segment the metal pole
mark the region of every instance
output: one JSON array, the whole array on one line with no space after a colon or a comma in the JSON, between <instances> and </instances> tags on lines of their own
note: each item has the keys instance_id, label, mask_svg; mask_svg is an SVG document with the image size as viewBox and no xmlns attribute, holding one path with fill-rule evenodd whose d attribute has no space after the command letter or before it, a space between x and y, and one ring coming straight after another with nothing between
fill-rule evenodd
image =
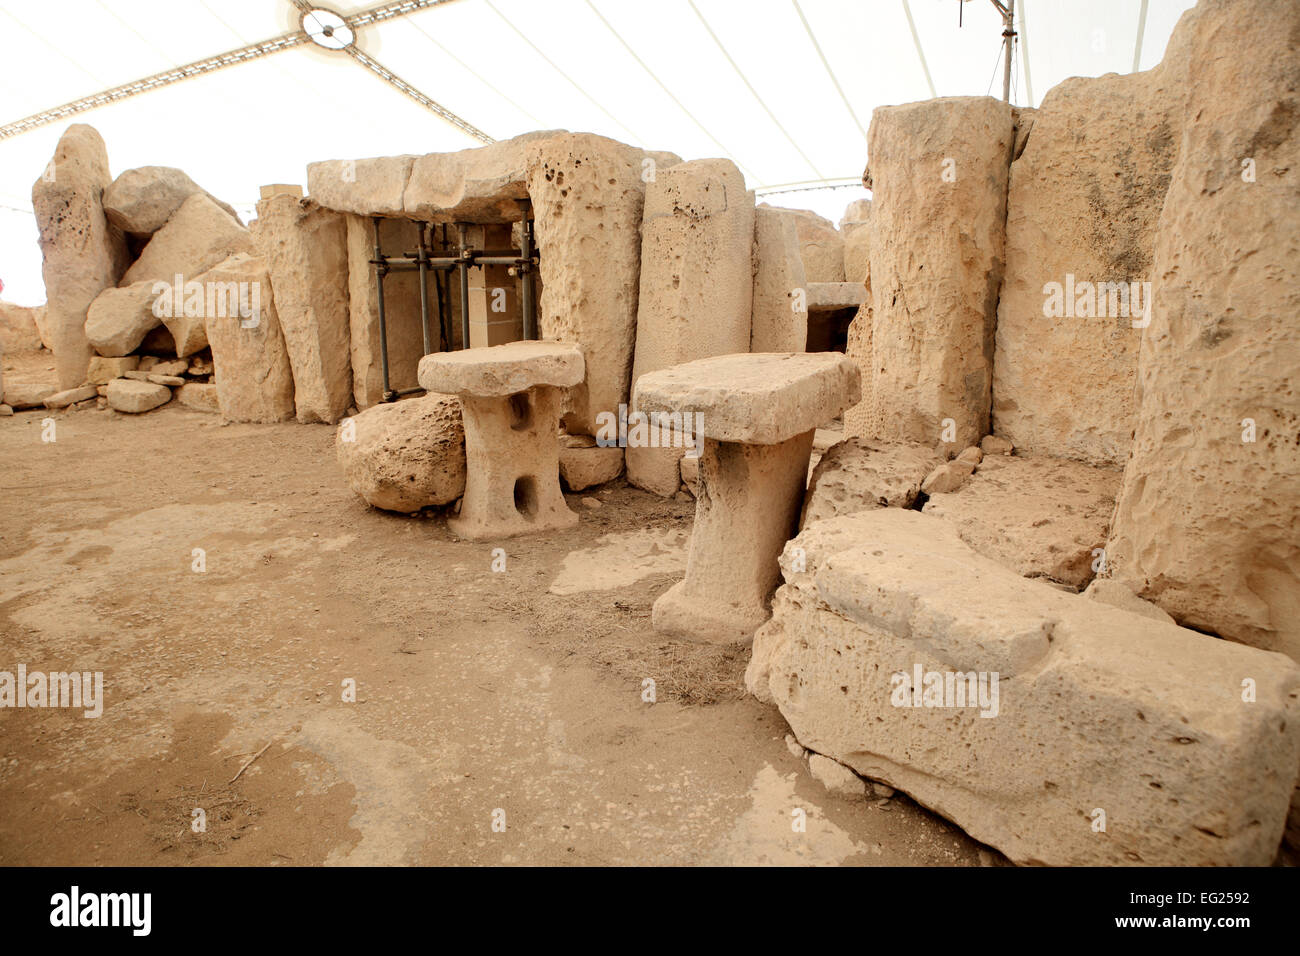
<instances>
[{"instance_id":1,"label":"metal pole","mask_svg":"<svg viewBox=\"0 0 1300 956\"><path fill-rule=\"evenodd\" d=\"M418 249L417 253L418 261L420 304L424 355L428 355L433 351L431 343L427 281L427 274L428 252L426 246L426 223L420 222L418 226Z\"/></svg>"},{"instance_id":2,"label":"metal pole","mask_svg":"<svg viewBox=\"0 0 1300 956\"><path fill-rule=\"evenodd\" d=\"M467 244L467 223L455 222L458 233L459 251L460 260L457 265L459 280L461 311L462 349L470 348L468 266L471 258Z\"/></svg>"},{"instance_id":3,"label":"metal pole","mask_svg":"<svg viewBox=\"0 0 1300 956\"><path fill-rule=\"evenodd\" d=\"M533 284L531 259L532 255L533 237L532 233L533 223L530 217L531 202L527 199L519 199L518 203L522 212L520 260L524 260L519 265L521 280L521 304L523 335L523 340L534 340L536 336L533 309Z\"/></svg>"},{"instance_id":4,"label":"metal pole","mask_svg":"<svg viewBox=\"0 0 1300 956\"><path fill-rule=\"evenodd\" d=\"M1016 35L1014 27L1014 0L1009 0L1005 5L999 3L998 5L1002 12L1004 21L1004 29L1003 34L1005 50L1003 85L1003 100L1009 103L1014 43Z\"/></svg>"},{"instance_id":5,"label":"metal pole","mask_svg":"<svg viewBox=\"0 0 1300 956\"><path fill-rule=\"evenodd\" d=\"M383 281L387 271L382 251L380 233L380 217L372 217L374 240L374 263L376 267L378 323L379 322L383 401L393 401L397 396L391 391L389 379L389 365L386 332L386 319Z\"/></svg>"}]
</instances>

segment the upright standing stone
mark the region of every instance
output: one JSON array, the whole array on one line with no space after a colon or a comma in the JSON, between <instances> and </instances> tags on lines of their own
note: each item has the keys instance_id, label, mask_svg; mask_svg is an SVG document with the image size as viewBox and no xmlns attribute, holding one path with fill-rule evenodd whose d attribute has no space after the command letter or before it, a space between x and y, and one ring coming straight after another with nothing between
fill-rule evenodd
<instances>
[{"instance_id":1,"label":"upright standing stone","mask_svg":"<svg viewBox=\"0 0 1300 956\"><path fill-rule=\"evenodd\" d=\"M796 226L793 218L781 209L760 204L755 211L754 270L750 352L802 352L806 349L808 316L806 293L807 280L800 255ZM805 298L795 294L800 289L805 290Z\"/></svg>"},{"instance_id":2,"label":"upright standing stone","mask_svg":"<svg viewBox=\"0 0 1300 956\"><path fill-rule=\"evenodd\" d=\"M1300 545L1295 506L1300 497L1300 412L1295 397L1300 385L1300 93L1297 83L1300 6L1266 0L1203 0L1190 27L1190 63L1180 151L1156 233L1154 310L1139 353L1136 431L1119 498L1108 556L1114 573L1181 623L1300 659ZM1250 50L1250 56L1229 55L1225 50Z\"/></svg>"},{"instance_id":3,"label":"upright standing stone","mask_svg":"<svg viewBox=\"0 0 1300 956\"><path fill-rule=\"evenodd\" d=\"M628 401L637 333L639 279L642 267L640 230L647 188L642 176L651 167L656 181L670 174L675 157L644 152L598 135L564 133L530 143L526 151L527 183L535 217L542 289L537 309L539 335L543 338L580 343L584 356L587 380L569 394L570 408L563 420L572 434L595 434L601 412L617 414L619 405Z\"/></svg>"},{"instance_id":4,"label":"upright standing stone","mask_svg":"<svg viewBox=\"0 0 1300 956\"><path fill-rule=\"evenodd\" d=\"M250 306L256 294L256 310L248 309L252 316L205 314L206 333L212 351L219 406L224 419L237 422L277 422L293 419L295 409L293 376L264 260L239 253L201 276L203 281L223 284L232 283L247 293Z\"/></svg>"},{"instance_id":5,"label":"upright standing stone","mask_svg":"<svg viewBox=\"0 0 1300 956\"><path fill-rule=\"evenodd\" d=\"M844 261L844 239L831 221L809 210L790 210L794 220L804 269L808 282L845 282Z\"/></svg>"},{"instance_id":6,"label":"upright standing stone","mask_svg":"<svg viewBox=\"0 0 1300 956\"><path fill-rule=\"evenodd\" d=\"M746 191L743 175L731 160L705 158L658 170L655 180L647 185L642 233L640 288L632 382L652 371L707 357L747 352L750 346L753 281L751 262L755 217L753 194ZM627 477L632 484L662 496L674 494L680 486L681 447L630 447L626 451Z\"/></svg>"},{"instance_id":7,"label":"upright standing stone","mask_svg":"<svg viewBox=\"0 0 1300 956\"><path fill-rule=\"evenodd\" d=\"M265 257L275 295L275 302L293 370L298 421L337 423L352 402L346 223L342 215L291 195L277 195L258 202L256 236Z\"/></svg>"},{"instance_id":8,"label":"upright standing stone","mask_svg":"<svg viewBox=\"0 0 1300 956\"><path fill-rule=\"evenodd\" d=\"M107 221L102 205L103 190L112 182L105 145L97 130L87 125L74 123L61 136L53 158L32 189L32 202L39 230L47 298L46 329L51 341L60 388L67 389L83 384L92 349L84 331L90 304L101 291L116 284L126 265L127 253L124 235Z\"/></svg>"},{"instance_id":9,"label":"upright standing stone","mask_svg":"<svg viewBox=\"0 0 1300 956\"><path fill-rule=\"evenodd\" d=\"M1032 134L1021 157L1011 165L1006 228L1006 272L998 307L992 408L993 430L1028 453L1080 459L1095 465L1122 465L1129 453L1134 417L1133 386L1144 320L1139 312L1149 308L1156 226L1178 149L1187 64L1181 30L1176 33L1161 65L1144 73L1068 79L1048 92L1034 118Z\"/></svg>"},{"instance_id":10,"label":"upright standing stone","mask_svg":"<svg viewBox=\"0 0 1300 956\"><path fill-rule=\"evenodd\" d=\"M870 245L872 304L872 406L865 437L920 442L954 453L977 442L988 432L994 327L1003 263L1007 178L1014 132L1010 105L988 97L952 97L876 109L869 132L873 197Z\"/></svg>"}]
</instances>

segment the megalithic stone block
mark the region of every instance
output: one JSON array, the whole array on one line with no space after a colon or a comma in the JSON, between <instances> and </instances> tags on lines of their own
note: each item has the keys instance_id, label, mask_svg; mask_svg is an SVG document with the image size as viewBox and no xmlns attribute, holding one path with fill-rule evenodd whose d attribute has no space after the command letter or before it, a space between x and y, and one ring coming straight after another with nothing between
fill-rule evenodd
<instances>
[{"instance_id":1,"label":"megalithic stone block","mask_svg":"<svg viewBox=\"0 0 1300 956\"><path fill-rule=\"evenodd\" d=\"M459 514L448 519L448 527L461 538L487 540L573 527L579 517L566 506L560 486L558 430L563 390L581 383L584 372L583 354L577 345L531 341L424 356L419 367L420 385L429 391L459 395L462 405L467 469L465 491Z\"/></svg>"},{"instance_id":2,"label":"megalithic stone block","mask_svg":"<svg viewBox=\"0 0 1300 956\"><path fill-rule=\"evenodd\" d=\"M840 353L767 353L731 355L699 360L648 374L637 381L635 396L639 409L651 414L689 413L698 437L703 436L695 521L685 578L657 600L652 613L653 627L662 633L721 643L746 640L769 617L769 601L779 579L778 555L797 528L815 429L859 399L859 372L853 362Z\"/></svg>"}]
</instances>

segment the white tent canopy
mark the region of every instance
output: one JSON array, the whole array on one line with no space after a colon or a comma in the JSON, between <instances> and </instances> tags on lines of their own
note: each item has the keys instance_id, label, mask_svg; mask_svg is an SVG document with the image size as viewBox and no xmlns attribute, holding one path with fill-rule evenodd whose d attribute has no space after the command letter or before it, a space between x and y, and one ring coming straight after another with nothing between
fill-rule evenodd
<instances>
[{"instance_id":1,"label":"white tent canopy","mask_svg":"<svg viewBox=\"0 0 1300 956\"><path fill-rule=\"evenodd\" d=\"M1002 16L987 0L448 0L357 29L356 47L443 107L497 140L546 127L589 131L689 158L728 155L743 169L748 184L775 204L805 207L837 220L847 202L867 195L858 182L867 158L865 132L874 107L938 96L1001 94ZM480 143L342 53L304 44L150 91L0 140L0 275L6 300L35 305L45 300L29 192L70 122L89 122L105 136L114 173L141 165L174 165L248 215L261 183L305 183L305 164L320 159L456 150ZM138 79L299 29L300 10L292 0L0 0L0 126ZM1052 86L1069 76L1148 69L1160 61L1171 30L1192 0L1017 0L1013 103L1035 106ZM320 4L347 16L379 2Z\"/></svg>"}]
</instances>

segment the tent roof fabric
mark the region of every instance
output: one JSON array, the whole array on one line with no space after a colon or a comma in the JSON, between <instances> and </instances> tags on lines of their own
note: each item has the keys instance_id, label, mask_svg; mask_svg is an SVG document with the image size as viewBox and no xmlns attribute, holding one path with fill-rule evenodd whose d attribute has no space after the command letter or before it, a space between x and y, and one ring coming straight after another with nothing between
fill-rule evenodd
<instances>
[{"instance_id":1,"label":"tent roof fabric","mask_svg":"<svg viewBox=\"0 0 1300 956\"><path fill-rule=\"evenodd\" d=\"M724 156L735 160L749 184L776 204L809 207L836 221L847 202L867 196L859 181L868 157L864 133L874 107L938 96L1001 94L1001 16L989 0L661 0L444 0L404 13L400 1L321 3L346 18L379 7L397 15L355 27L355 55L304 42L0 139L0 260L5 299L36 304L44 299L27 185L38 178L67 124L89 122L104 135L114 173L140 165L174 165L243 212L250 211L259 183L305 183L306 163L323 159L458 150L480 142L358 61L371 60L468 125L496 140L551 127L587 131L689 158ZM0 126L115 87L299 30L301 0L81 0L59 5L0 0ZM1012 102L1034 106L1052 86L1069 76L1148 69L1158 63L1173 27L1193 0L1099 0L1069 5L1053 0L1016 0L1017 44Z\"/></svg>"}]
</instances>

